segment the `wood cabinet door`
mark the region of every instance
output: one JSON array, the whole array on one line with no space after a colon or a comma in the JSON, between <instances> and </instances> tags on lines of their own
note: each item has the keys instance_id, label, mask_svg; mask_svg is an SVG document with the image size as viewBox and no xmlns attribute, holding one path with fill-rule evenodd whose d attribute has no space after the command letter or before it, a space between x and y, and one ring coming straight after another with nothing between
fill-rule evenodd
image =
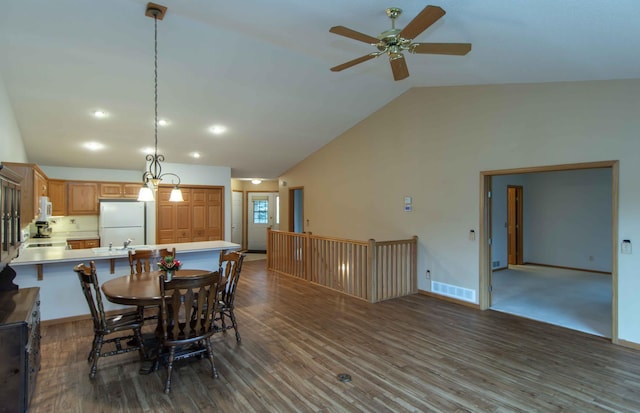
<instances>
[{"instance_id":1,"label":"wood cabinet door","mask_svg":"<svg viewBox=\"0 0 640 413\"><path fill-rule=\"evenodd\" d=\"M86 239L88 240L84 240L84 247L85 249L92 248L96 248L100 246L100 240L98 239Z\"/></svg>"},{"instance_id":2,"label":"wood cabinet door","mask_svg":"<svg viewBox=\"0 0 640 413\"><path fill-rule=\"evenodd\" d=\"M68 239L67 244L70 248L74 250L77 249L83 249L85 248L83 240L69 240Z\"/></svg>"},{"instance_id":3,"label":"wood cabinet door","mask_svg":"<svg viewBox=\"0 0 640 413\"><path fill-rule=\"evenodd\" d=\"M100 191L100 198L122 198L122 184L120 183L101 182L99 185Z\"/></svg>"},{"instance_id":4,"label":"wood cabinet door","mask_svg":"<svg viewBox=\"0 0 640 413\"><path fill-rule=\"evenodd\" d=\"M224 222L223 218L224 214L224 205L223 200L224 196L223 188L211 188L206 190L206 220L205 233L207 241L218 240L224 239Z\"/></svg>"},{"instance_id":5,"label":"wood cabinet door","mask_svg":"<svg viewBox=\"0 0 640 413\"><path fill-rule=\"evenodd\" d=\"M98 182L75 182L71 181L67 183L68 195L68 215L99 215L98 190Z\"/></svg>"},{"instance_id":6,"label":"wood cabinet door","mask_svg":"<svg viewBox=\"0 0 640 413\"><path fill-rule=\"evenodd\" d=\"M50 201L52 204L52 214L55 216L62 216L67 215L67 200L66 181L62 180L52 180L54 179L48 181L48 194Z\"/></svg>"},{"instance_id":7,"label":"wood cabinet door","mask_svg":"<svg viewBox=\"0 0 640 413\"><path fill-rule=\"evenodd\" d=\"M137 199L139 194L140 189L142 185L141 183L124 183L122 184L123 196L124 198Z\"/></svg>"}]
</instances>

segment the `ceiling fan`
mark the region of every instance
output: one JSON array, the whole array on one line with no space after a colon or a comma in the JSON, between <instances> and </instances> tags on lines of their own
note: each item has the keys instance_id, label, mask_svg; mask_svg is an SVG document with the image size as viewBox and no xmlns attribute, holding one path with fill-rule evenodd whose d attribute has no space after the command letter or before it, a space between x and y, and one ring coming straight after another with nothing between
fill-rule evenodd
<instances>
[{"instance_id":1,"label":"ceiling fan","mask_svg":"<svg viewBox=\"0 0 640 413\"><path fill-rule=\"evenodd\" d=\"M391 29L383 32L376 38L342 26L335 26L330 29L332 33L367 43L377 48L378 52L373 52L331 68L330 71L341 71L363 62L370 60L386 53L388 55L393 75L396 81L406 78L410 75L402 52L407 51L411 53L426 54L465 55L471 50L471 44L467 43L414 43L413 39L441 18L446 12L438 6L427 5L404 29L395 29L395 20L402 12L401 8L391 7L386 9L387 16L391 19L392 25Z\"/></svg>"}]
</instances>

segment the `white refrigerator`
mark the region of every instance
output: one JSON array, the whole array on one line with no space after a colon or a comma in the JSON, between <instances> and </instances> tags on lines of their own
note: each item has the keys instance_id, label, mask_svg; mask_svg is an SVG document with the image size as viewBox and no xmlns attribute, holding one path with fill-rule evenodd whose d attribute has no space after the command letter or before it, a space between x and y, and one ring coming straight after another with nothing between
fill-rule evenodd
<instances>
[{"instance_id":1,"label":"white refrigerator","mask_svg":"<svg viewBox=\"0 0 640 413\"><path fill-rule=\"evenodd\" d=\"M100 200L99 228L100 244L103 248L111 243L115 247L122 247L124 242L131 238L131 245L141 245L145 244L145 202L116 200Z\"/></svg>"}]
</instances>

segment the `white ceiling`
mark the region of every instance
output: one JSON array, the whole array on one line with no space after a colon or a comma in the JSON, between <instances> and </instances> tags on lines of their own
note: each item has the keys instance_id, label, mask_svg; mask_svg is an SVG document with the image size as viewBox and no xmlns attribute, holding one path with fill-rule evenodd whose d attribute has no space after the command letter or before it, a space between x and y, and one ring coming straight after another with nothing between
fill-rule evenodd
<instances>
[{"instance_id":1,"label":"white ceiling","mask_svg":"<svg viewBox=\"0 0 640 413\"><path fill-rule=\"evenodd\" d=\"M274 178L413 86L432 86L640 78L640 0L593 1L589 0L440 0L436 2L372 0L244 0L222 2L209 0L156 0L169 8L164 20L158 22L159 50L159 115L172 123L159 130L159 149L168 162L229 166L235 178ZM9 94L30 161L46 165L143 170L145 161L140 149L153 145L153 20L144 16L146 0L0 0L0 70ZM440 5L448 14L415 39L421 42L472 42L473 50L466 56L406 55L410 78L395 83L384 56L336 73L328 71L331 67L375 50L367 44L329 33L330 26L341 25L374 36L391 27L384 8L396 5L404 10L396 26L403 27L428 4ZM95 140L106 144L104 151L90 153L79 144ZM218 122L230 130L222 136L214 136L206 130ZM111 115L99 121L90 114L100 108ZM188 156L194 150L203 153L198 161Z\"/></svg>"}]
</instances>

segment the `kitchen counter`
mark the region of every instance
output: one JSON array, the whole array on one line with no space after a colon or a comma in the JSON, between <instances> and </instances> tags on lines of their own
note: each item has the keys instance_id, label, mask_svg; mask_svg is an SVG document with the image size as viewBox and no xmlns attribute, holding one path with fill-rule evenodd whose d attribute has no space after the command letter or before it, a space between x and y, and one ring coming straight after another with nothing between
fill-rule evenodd
<instances>
[{"instance_id":1,"label":"kitchen counter","mask_svg":"<svg viewBox=\"0 0 640 413\"><path fill-rule=\"evenodd\" d=\"M13 282L21 288L40 287L41 305L41 320L62 320L89 317L89 310L80 285L77 275L73 270L74 266L83 263L87 264L94 260L100 284L117 277L131 274L128 258L128 250L113 248L110 252L107 247L90 249L68 250L63 247L46 247L42 248L25 248L20 251L20 255L9 263L17 274ZM240 250L240 245L224 241L199 242L151 245L142 246L148 249L176 248L176 255L182 263L182 268L217 271L220 250ZM104 300L105 311L120 309L124 307Z\"/></svg>"},{"instance_id":2,"label":"kitchen counter","mask_svg":"<svg viewBox=\"0 0 640 413\"><path fill-rule=\"evenodd\" d=\"M206 241L200 242L135 246L124 249L121 247L113 247L111 251L106 247L87 249L69 250L64 247L25 248L20 250L19 256L13 259L10 264L13 267L19 267L20 265L45 264L65 262L80 262L93 260L95 261L107 259L122 258L128 258L128 251L138 249L160 249L165 248L169 249L176 248L176 254L181 253L216 250L229 249L235 250L240 248L240 245L224 241ZM39 242L43 242L41 237Z\"/></svg>"},{"instance_id":3,"label":"kitchen counter","mask_svg":"<svg viewBox=\"0 0 640 413\"><path fill-rule=\"evenodd\" d=\"M83 240L100 239L99 235L97 231L76 231L72 232L57 232L53 233L50 237L46 238L39 238L31 237L27 239L24 243L24 247L34 244L41 243L65 243L69 240Z\"/></svg>"}]
</instances>

